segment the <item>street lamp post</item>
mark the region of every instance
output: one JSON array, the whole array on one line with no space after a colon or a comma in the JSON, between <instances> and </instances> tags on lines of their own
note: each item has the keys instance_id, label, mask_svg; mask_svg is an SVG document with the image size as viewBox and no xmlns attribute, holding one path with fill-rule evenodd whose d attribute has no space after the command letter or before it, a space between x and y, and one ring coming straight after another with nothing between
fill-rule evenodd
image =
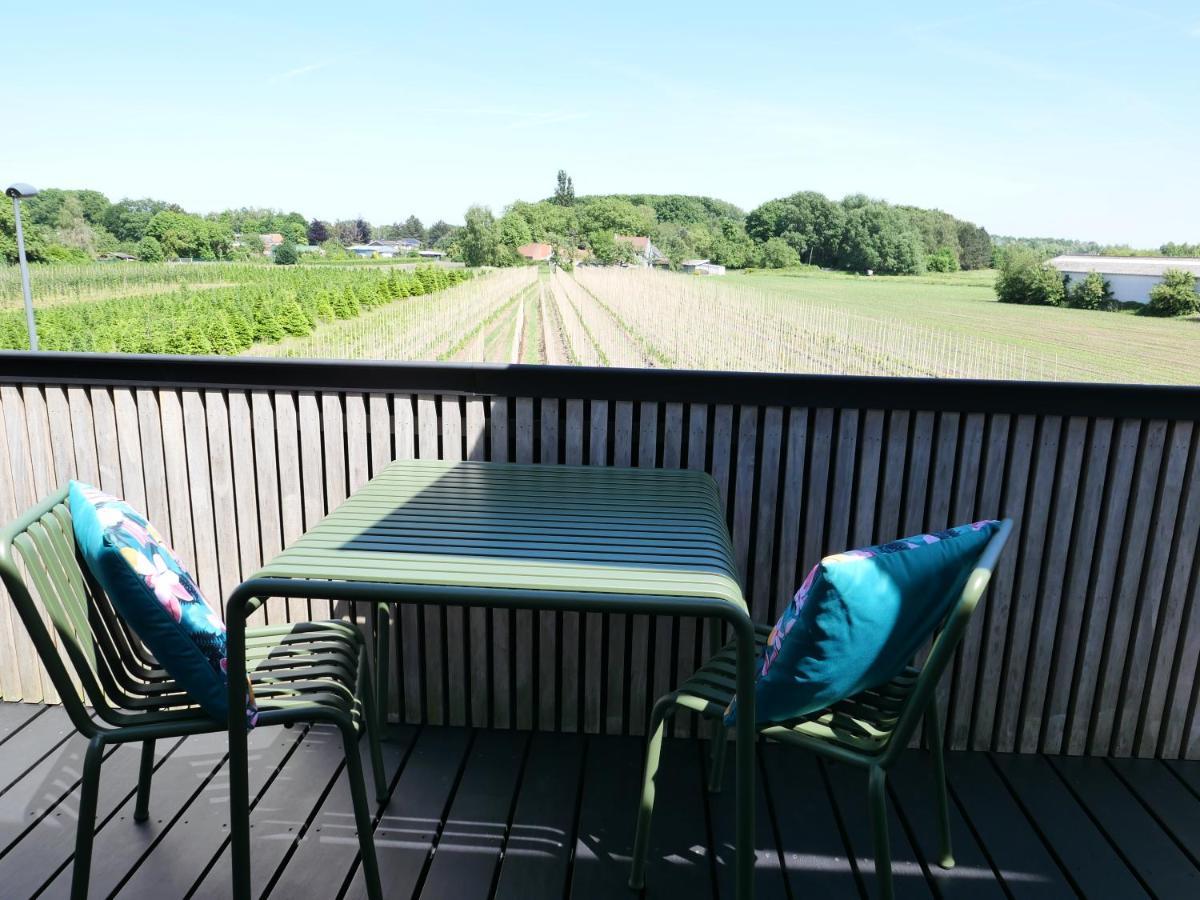
<instances>
[{"instance_id":1,"label":"street lamp post","mask_svg":"<svg viewBox=\"0 0 1200 900\"><path fill-rule=\"evenodd\" d=\"M6 193L12 200L14 212L16 237L21 274L28 333L31 351L38 351L38 344L32 301L29 274L24 242L20 210L20 200L36 196L38 191L30 185L22 183L16 183L7 188Z\"/></svg>"}]
</instances>

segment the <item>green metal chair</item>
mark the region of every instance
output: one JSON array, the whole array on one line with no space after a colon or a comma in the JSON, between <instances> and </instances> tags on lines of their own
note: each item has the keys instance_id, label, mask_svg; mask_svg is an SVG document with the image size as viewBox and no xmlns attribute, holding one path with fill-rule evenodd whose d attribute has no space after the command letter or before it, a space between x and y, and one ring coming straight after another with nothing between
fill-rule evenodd
<instances>
[{"instance_id":1,"label":"green metal chair","mask_svg":"<svg viewBox=\"0 0 1200 900\"><path fill-rule=\"evenodd\" d=\"M89 740L84 760L71 894L77 900L87 896L101 762L107 745L142 742L134 821L143 823L148 818L155 740L227 730L227 723L216 721L199 708L157 663L116 612L77 554L65 488L33 507L0 532L0 575L76 730ZM381 896L369 809L358 745L360 734L366 731L374 771L377 802L388 799L379 741L379 726L362 634L352 623L337 620L247 628L246 636L247 667L259 710L258 727L323 722L337 727L342 736L368 893L373 899Z\"/></svg>"},{"instance_id":2,"label":"green metal chair","mask_svg":"<svg viewBox=\"0 0 1200 900\"><path fill-rule=\"evenodd\" d=\"M941 725L935 697L937 684L950 661L981 598L1012 529L1012 520L1004 520L981 554L959 598L935 636L924 665L910 666L886 684L860 693L799 721L759 725L758 733L765 738L803 747L830 759L868 769L868 799L875 855L875 869L882 896L891 900L893 890L886 804L886 774L902 753L922 719L933 762L938 808L940 867L953 868ZM679 709L691 710L717 722L710 750L708 789L716 793L720 788L727 739L721 720L735 693L736 648L730 643L718 651L678 689L658 699L653 707L629 885L634 890L642 889L665 721ZM772 628L756 625L757 646L760 656Z\"/></svg>"}]
</instances>

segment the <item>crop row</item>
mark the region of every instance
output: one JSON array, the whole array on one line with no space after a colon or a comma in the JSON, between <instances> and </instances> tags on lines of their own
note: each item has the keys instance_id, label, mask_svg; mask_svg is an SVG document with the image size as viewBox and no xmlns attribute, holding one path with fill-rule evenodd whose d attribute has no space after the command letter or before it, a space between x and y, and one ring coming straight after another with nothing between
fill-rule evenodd
<instances>
[{"instance_id":1,"label":"crop row","mask_svg":"<svg viewBox=\"0 0 1200 900\"><path fill-rule=\"evenodd\" d=\"M428 296L472 277L469 270L424 267L413 272L357 273L350 279L345 273L320 270L279 272L258 267L274 277L261 277L227 287L193 290L184 285L172 291L58 305L37 309L36 318L40 347L44 350L184 354L235 354L257 344L275 343L287 337L309 335L323 322L352 319L367 311L403 298ZM0 313L0 348L21 349L28 345L23 312L11 310Z\"/></svg>"}]
</instances>

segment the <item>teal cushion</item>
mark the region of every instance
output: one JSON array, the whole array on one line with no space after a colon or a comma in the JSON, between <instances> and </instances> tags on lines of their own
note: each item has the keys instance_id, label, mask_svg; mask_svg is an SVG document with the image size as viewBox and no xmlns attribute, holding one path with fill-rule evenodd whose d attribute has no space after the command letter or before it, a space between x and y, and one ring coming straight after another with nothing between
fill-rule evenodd
<instances>
[{"instance_id":1,"label":"teal cushion","mask_svg":"<svg viewBox=\"0 0 1200 900\"><path fill-rule=\"evenodd\" d=\"M882 685L900 673L946 616L961 593L984 548L1000 524L995 521L983 521L827 557L813 568L773 629L765 646L756 683L756 720L760 723L784 722L810 715L861 691ZM736 721L736 703L726 711L726 724Z\"/></svg>"},{"instance_id":2,"label":"teal cushion","mask_svg":"<svg viewBox=\"0 0 1200 900\"><path fill-rule=\"evenodd\" d=\"M140 514L123 501L79 481L69 483L69 503L77 546L88 568L122 618L152 652L156 660L207 713L222 722L227 722L226 631L223 623L208 604L189 572L184 568L157 530ZM247 723L252 727L257 714L252 694L248 693Z\"/></svg>"}]
</instances>

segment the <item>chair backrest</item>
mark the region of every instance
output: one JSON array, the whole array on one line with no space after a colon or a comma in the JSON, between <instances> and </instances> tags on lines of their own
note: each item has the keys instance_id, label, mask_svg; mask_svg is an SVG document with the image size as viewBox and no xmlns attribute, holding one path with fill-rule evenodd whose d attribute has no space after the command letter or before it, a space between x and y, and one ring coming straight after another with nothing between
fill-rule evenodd
<instances>
[{"instance_id":1,"label":"chair backrest","mask_svg":"<svg viewBox=\"0 0 1200 900\"><path fill-rule=\"evenodd\" d=\"M969 622L985 591L1013 527L1012 519L1005 519L983 549L957 601L948 614L934 638L928 655L917 677L915 684L900 713L884 754L885 760L894 757L906 747L935 693L938 683L952 659L964 635Z\"/></svg>"},{"instance_id":2,"label":"chair backrest","mask_svg":"<svg viewBox=\"0 0 1200 900\"><path fill-rule=\"evenodd\" d=\"M64 487L37 504L0 531L0 574L41 661L77 729L88 735L99 729L83 702L85 698L99 719L117 727L146 719L144 713L138 713L139 699L145 699L145 687L158 678L151 655L125 625L81 561L77 551L66 492Z\"/></svg>"}]
</instances>

